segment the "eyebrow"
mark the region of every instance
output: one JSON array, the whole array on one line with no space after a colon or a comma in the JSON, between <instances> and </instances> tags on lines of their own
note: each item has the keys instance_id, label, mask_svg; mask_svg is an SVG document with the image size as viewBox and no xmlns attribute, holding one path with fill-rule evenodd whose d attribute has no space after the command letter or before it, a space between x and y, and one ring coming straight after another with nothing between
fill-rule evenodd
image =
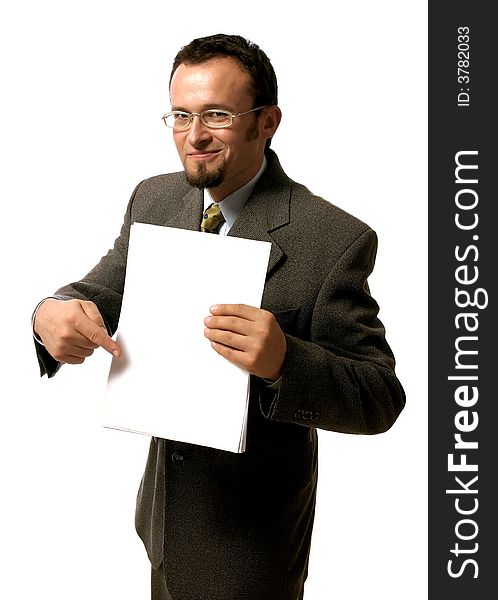
<instances>
[{"instance_id":1,"label":"eyebrow","mask_svg":"<svg viewBox=\"0 0 498 600\"><path fill-rule=\"evenodd\" d=\"M207 110L218 109L225 110L233 113L237 112L230 108L226 105L219 103L221 104L214 104L204 105L201 110L200 112ZM192 112L192 111L180 105L173 105L171 108L172 111Z\"/></svg>"}]
</instances>

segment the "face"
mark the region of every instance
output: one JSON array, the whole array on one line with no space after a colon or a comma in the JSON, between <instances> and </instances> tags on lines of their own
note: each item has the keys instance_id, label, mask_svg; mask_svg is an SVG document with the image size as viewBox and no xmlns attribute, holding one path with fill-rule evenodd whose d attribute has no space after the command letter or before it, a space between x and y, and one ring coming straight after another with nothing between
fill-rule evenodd
<instances>
[{"instance_id":1,"label":"face","mask_svg":"<svg viewBox=\"0 0 498 600\"><path fill-rule=\"evenodd\" d=\"M182 131L173 130L174 140L189 183L198 188L208 187L214 200L220 201L254 177L261 165L266 140L274 135L280 120L280 112L277 106L235 118L230 127L221 129L208 128L195 116L189 130ZM203 63L194 65L180 64L173 76L170 89L172 109L199 113L206 109L219 108L235 113L244 112L255 107L250 85L250 76L242 70L237 61L231 58L215 58Z\"/></svg>"}]
</instances>

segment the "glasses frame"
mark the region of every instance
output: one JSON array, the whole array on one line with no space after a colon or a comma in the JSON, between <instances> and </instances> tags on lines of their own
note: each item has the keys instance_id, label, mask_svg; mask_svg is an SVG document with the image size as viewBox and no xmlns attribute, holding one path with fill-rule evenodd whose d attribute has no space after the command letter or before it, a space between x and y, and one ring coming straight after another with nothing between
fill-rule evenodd
<instances>
[{"instance_id":1,"label":"glasses frame","mask_svg":"<svg viewBox=\"0 0 498 600\"><path fill-rule=\"evenodd\" d=\"M251 109L247 111L236 113L223 109L218 109L214 108L205 110L200 112L174 111L163 114L162 119L168 129L172 129L180 131L185 131L191 127L194 118L196 115L207 128L218 129L227 128L232 125L235 118L266 108L272 105L266 105ZM221 112L230 117L230 122L225 125L218 125L208 124L205 120L204 115L211 112ZM167 124L166 119L170 116L175 114L186 115L189 119L186 125L182 127L170 126Z\"/></svg>"}]
</instances>

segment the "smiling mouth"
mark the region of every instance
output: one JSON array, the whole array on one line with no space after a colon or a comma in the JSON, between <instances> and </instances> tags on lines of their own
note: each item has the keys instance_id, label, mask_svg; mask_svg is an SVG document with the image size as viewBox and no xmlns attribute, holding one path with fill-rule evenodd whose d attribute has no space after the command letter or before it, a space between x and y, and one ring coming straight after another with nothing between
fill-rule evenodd
<instances>
[{"instance_id":1,"label":"smiling mouth","mask_svg":"<svg viewBox=\"0 0 498 600\"><path fill-rule=\"evenodd\" d=\"M186 156L191 159L194 160L208 160L215 157L216 156L218 156L221 151L211 151L209 152L197 152L190 153Z\"/></svg>"}]
</instances>

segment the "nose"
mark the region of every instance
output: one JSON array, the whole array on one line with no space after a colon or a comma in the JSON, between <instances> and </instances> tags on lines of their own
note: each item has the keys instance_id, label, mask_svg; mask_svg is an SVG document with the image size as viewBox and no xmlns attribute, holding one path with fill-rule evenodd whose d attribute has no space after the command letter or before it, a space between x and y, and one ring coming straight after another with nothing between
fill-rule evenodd
<instances>
[{"instance_id":1,"label":"nose","mask_svg":"<svg viewBox=\"0 0 498 600\"><path fill-rule=\"evenodd\" d=\"M206 143L210 141L211 135L208 127L204 125L198 115L194 115L188 134L188 141L191 146L197 147Z\"/></svg>"}]
</instances>

